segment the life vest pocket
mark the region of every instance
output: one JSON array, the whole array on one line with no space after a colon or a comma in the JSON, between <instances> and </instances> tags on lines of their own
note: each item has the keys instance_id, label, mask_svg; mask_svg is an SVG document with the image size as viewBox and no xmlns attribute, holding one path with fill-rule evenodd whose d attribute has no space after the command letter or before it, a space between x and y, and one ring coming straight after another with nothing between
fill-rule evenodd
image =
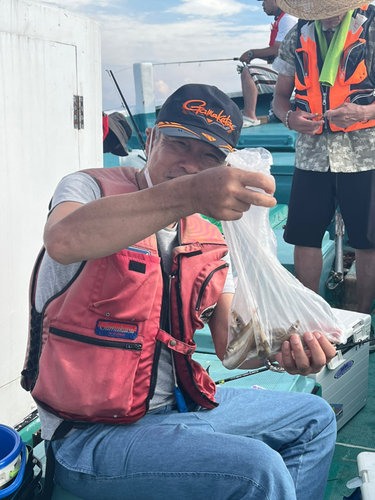
<instances>
[{"instance_id":1,"label":"life vest pocket","mask_svg":"<svg viewBox=\"0 0 375 500\"><path fill-rule=\"evenodd\" d=\"M362 90L359 90L350 94L346 100L346 102L354 103L360 105L367 105L372 104L375 100L375 90L373 89L366 89Z\"/></svg>"},{"instance_id":2,"label":"life vest pocket","mask_svg":"<svg viewBox=\"0 0 375 500\"><path fill-rule=\"evenodd\" d=\"M344 50L341 56L339 70L339 83L342 85L351 85L360 83L367 78L366 57L366 40L362 39L358 39Z\"/></svg>"},{"instance_id":3,"label":"life vest pocket","mask_svg":"<svg viewBox=\"0 0 375 500\"><path fill-rule=\"evenodd\" d=\"M126 341L99 339L69 331L50 327L49 335L41 355L39 365L39 375L32 393L36 400L48 406L57 414L63 417L92 422L98 421L117 422L130 413L133 401L133 389L135 377L141 355L143 344L143 338L137 337L136 341Z\"/></svg>"},{"instance_id":4,"label":"life vest pocket","mask_svg":"<svg viewBox=\"0 0 375 500\"><path fill-rule=\"evenodd\" d=\"M90 294L89 307L91 311L109 319L127 320L134 322L146 321L149 317L154 304L156 292L161 285L160 257L127 250L120 252L102 259Z\"/></svg>"},{"instance_id":5,"label":"life vest pocket","mask_svg":"<svg viewBox=\"0 0 375 500\"><path fill-rule=\"evenodd\" d=\"M214 310L218 295L223 288L228 270L229 264L223 261L214 261L204 267L195 279L195 281L191 296L191 317L194 330L203 328L204 324L208 322Z\"/></svg>"},{"instance_id":6,"label":"life vest pocket","mask_svg":"<svg viewBox=\"0 0 375 500\"><path fill-rule=\"evenodd\" d=\"M295 86L297 90L304 90L310 87L310 79L309 60L309 56L307 52L302 48L298 48L295 52L295 59L296 71Z\"/></svg>"},{"instance_id":7,"label":"life vest pocket","mask_svg":"<svg viewBox=\"0 0 375 500\"><path fill-rule=\"evenodd\" d=\"M303 111L309 113L311 113L311 110L309 102L306 100L296 97L295 100L295 105L297 110Z\"/></svg>"}]
</instances>

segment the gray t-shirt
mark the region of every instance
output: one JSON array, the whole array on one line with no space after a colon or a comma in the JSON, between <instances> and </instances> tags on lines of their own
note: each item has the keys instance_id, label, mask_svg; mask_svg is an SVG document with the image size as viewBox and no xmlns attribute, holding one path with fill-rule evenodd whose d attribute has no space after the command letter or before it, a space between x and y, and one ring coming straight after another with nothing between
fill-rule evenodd
<instances>
[{"instance_id":1,"label":"gray t-shirt","mask_svg":"<svg viewBox=\"0 0 375 500\"><path fill-rule=\"evenodd\" d=\"M41 264L39 273L35 299L36 308L39 313L48 299L60 291L73 277L81 263L76 263L68 265L61 265L51 259L46 252ZM84 204L100 198L100 190L95 180L89 175L79 172L64 177L57 187L52 200L51 211L60 203L70 201ZM166 405L175 403L171 352L163 343L162 345L157 374L157 380L153 398L150 402L149 412ZM172 250L177 244L177 225L173 228L166 228L157 233L158 244L165 272L169 275L172 264ZM42 428L42 438L49 440L62 420L39 407L39 412ZM234 293L234 285L229 256L227 255L222 259L229 263L229 269L223 292Z\"/></svg>"}]
</instances>

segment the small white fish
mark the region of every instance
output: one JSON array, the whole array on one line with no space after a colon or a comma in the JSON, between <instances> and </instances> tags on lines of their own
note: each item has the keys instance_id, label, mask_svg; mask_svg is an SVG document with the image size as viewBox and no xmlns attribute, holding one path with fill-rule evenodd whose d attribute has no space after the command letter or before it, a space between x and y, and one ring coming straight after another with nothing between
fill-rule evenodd
<instances>
[{"instance_id":1,"label":"small white fish","mask_svg":"<svg viewBox=\"0 0 375 500\"><path fill-rule=\"evenodd\" d=\"M230 315L230 327L232 339L228 346L224 357L223 364L227 369L233 369L238 367L246 358L249 351L256 348L254 336L254 330L253 325L254 321L252 317L247 325L246 325L242 318L235 310L231 310Z\"/></svg>"},{"instance_id":2,"label":"small white fish","mask_svg":"<svg viewBox=\"0 0 375 500\"><path fill-rule=\"evenodd\" d=\"M290 326L288 330L284 329L286 328L281 328L273 329L271 334L272 340L272 345L275 342L282 342L289 339L292 334L297 333L299 334L298 330L300 323L298 320Z\"/></svg>"},{"instance_id":3,"label":"small white fish","mask_svg":"<svg viewBox=\"0 0 375 500\"><path fill-rule=\"evenodd\" d=\"M231 341L228 346L224 357L223 364L227 369L234 369L241 365L245 360L249 352L253 351L257 353L256 357L267 360L271 354L270 344L267 339L262 329L255 313L247 325L242 318L235 310L231 310L230 315L230 321ZM289 339L291 335L295 333L300 334L298 330L300 323L298 320L290 326L288 330L283 328L273 329L271 333L271 338L272 352L274 353L279 351L283 342Z\"/></svg>"},{"instance_id":4,"label":"small white fish","mask_svg":"<svg viewBox=\"0 0 375 500\"><path fill-rule=\"evenodd\" d=\"M281 351L281 347L284 341L288 341L293 334L298 334L301 338L303 340L302 332L297 331L301 323L297 319L287 330L283 328L273 329L271 334L272 344L272 349L273 353Z\"/></svg>"}]
</instances>

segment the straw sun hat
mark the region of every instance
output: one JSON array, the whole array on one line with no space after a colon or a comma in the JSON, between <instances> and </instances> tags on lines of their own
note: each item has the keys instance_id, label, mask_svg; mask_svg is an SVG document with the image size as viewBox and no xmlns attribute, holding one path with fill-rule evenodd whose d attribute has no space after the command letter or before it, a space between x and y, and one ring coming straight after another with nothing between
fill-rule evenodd
<instances>
[{"instance_id":1,"label":"straw sun hat","mask_svg":"<svg viewBox=\"0 0 375 500\"><path fill-rule=\"evenodd\" d=\"M357 8L361 7L367 3L362 0L276 0L277 4L281 10L298 18L308 20L319 20L331 18Z\"/></svg>"}]
</instances>

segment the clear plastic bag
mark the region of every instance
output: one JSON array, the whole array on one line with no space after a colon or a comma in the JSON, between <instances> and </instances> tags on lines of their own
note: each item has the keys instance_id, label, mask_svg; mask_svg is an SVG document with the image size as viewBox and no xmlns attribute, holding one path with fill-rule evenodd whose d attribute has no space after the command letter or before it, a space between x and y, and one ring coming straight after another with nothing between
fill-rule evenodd
<instances>
[{"instance_id":1,"label":"clear plastic bag","mask_svg":"<svg viewBox=\"0 0 375 500\"><path fill-rule=\"evenodd\" d=\"M277 259L276 239L269 222L269 209L252 205L249 211L245 212L239 221L223 221L222 226L237 278L237 283L228 321L228 345L223 363L229 370L238 367L245 359L258 358L267 358L281 350L282 343L295 333L301 336L306 332L318 331L324 335L333 343L345 342L343 326L328 303L321 297L300 283ZM227 156L227 163L232 167L270 175L271 154L263 148L237 150Z\"/></svg>"}]
</instances>

